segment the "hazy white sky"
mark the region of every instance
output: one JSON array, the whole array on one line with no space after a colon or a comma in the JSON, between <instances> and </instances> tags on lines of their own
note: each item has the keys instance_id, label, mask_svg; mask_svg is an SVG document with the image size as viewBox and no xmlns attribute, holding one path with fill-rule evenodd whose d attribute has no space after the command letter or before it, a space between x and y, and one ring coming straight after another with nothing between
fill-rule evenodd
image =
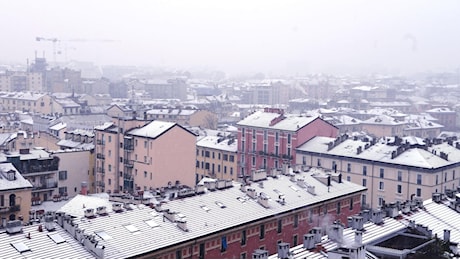
<instances>
[{"instance_id":1,"label":"hazy white sky","mask_svg":"<svg viewBox=\"0 0 460 260\"><path fill-rule=\"evenodd\" d=\"M452 70L460 67L460 1L453 0L439 1L371 1L285 0L281 1L263 0L135 0L78 0L73 1L51 0L0 0L0 54L0 61L17 61L25 63L27 58L33 59L35 49L41 57L43 50L49 62L53 60L53 43L48 41L36 41L34 37L57 38L61 41L55 47L63 53L57 56L57 61L71 60L92 61L98 64L145 65L175 67L180 69L199 68L219 69L230 73L243 72L286 73L376 71L389 72L411 72L423 70Z\"/></svg>"}]
</instances>

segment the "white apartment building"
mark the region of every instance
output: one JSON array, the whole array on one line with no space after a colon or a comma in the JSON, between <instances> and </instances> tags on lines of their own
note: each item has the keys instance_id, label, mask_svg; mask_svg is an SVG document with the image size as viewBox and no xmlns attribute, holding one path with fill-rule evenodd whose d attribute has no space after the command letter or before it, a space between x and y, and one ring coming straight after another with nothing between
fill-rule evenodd
<instances>
[{"instance_id":1,"label":"white apartment building","mask_svg":"<svg viewBox=\"0 0 460 260\"><path fill-rule=\"evenodd\" d=\"M456 189L460 184L460 141L452 139L447 140L437 139L424 139L413 137L384 137L374 141L369 138L348 138L347 134L337 138L323 137L315 137L298 147L296 163L309 166L320 167L341 173L347 180L364 186L368 188L367 192L363 194L362 203L364 207L378 208L385 202L406 201L416 196L428 200L434 192L444 192L449 189Z\"/></svg>"}]
</instances>

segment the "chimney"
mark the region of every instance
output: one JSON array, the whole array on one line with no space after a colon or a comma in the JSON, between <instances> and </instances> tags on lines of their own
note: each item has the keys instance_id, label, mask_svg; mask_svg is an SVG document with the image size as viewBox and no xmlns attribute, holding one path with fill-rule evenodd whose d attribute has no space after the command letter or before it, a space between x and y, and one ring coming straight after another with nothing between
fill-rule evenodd
<instances>
[{"instance_id":1,"label":"chimney","mask_svg":"<svg viewBox=\"0 0 460 260\"><path fill-rule=\"evenodd\" d=\"M268 208L269 208L268 201L269 198L265 193L261 192L259 197L258 198L258 203L262 205L263 207Z\"/></svg>"},{"instance_id":2,"label":"chimney","mask_svg":"<svg viewBox=\"0 0 460 260\"><path fill-rule=\"evenodd\" d=\"M361 213L362 218L363 216L363 221L366 222L368 222L370 219L370 211L366 209L367 210L363 210Z\"/></svg>"},{"instance_id":3,"label":"chimney","mask_svg":"<svg viewBox=\"0 0 460 260\"><path fill-rule=\"evenodd\" d=\"M286 259L290 256L289 255L290 244L285 242L280 242L282 243L278 243L277 248L278 258L282 259Z\"/></svg>"},{"instance_id":4,"label":"chimney","mask_svg":"<svg viewBox=\"0 0 460 260\"><path fill-rule=\"evenodd\" d=\"M305 234L304 237L303 245L305 249L309 250L314 248L315 246L315 235L313 234Z\"/></svg>"},{"instance_id":5,"label":"chimney","mask_svg":"<svg viewBox=\"0 0 460 260\"><path fill-rule=\"evenodd\" d=\"M122 206L122 204L120 203L113 203L112 205L112 209L113 211L118 213L122 211L123 211Z\"/></svg>"},{"instance_id":6,"label":"chimney","mask_svg":"<svg viewBox=\"0 0 460 260\"><path fill-rule=\"evenodd\" d=\"M99 244L99 241L96 241L95 236L93 235L85 235L85 239L83 241L84 247L89 251L93 253L98 257L96 258L104 258L104 252L105 246Z\"/></svg>"},{"instance_id":7,"label":"chimney","mask_svg":"<svg viewBox=\"0 0 460 260\"><path fill-rule=\"evenodd\" d=\"M99 206L101 207L97 207L96 212L98 215L107 215L106 207L104 206Z\"/></svg>"},{"instance_id":8,"label":"chimney","mask_svg":"<svg viewBox=\"0 0 460 260\"><path fill-rule=\"evenodd\" d=\"M300 187L305 188L306 186L305 182L303 178L297 178L297 185Z\"/></svg>"},{"instance_id":9,"label":"chimney","mask_svg":"<svg viewBox=\"0 0 460 260\"><path fill-rule=\"evenodd\" d=\"M362 240L363 232L359 230L355 230L355 236L354 241L356 245L362 245Z\"/></svg>"},{"instance_id":10,"label":"chimney","mask_svg":"<svg viewBox=\"0 0 460 260\"><path fill-rule=\"evenodd\" d=\"M87 195L87 182L83 181L82 183L81 181L81 190L80 194L83 195Z\"/></svg>"},{"instance_id":11,"label":"chimney","mask_svg":"<svg viewBox=\"0 0 460 260\"><path fill-rule=\"evenodd\" d=\"M268 259L268 252L267 250L257 249L256 249L252 255L252 259Z\"/></svg>"},{"instance_id":12,"label":"chimney","mask_svg":"<svg viewBox=\"0 0 460 260\"><path fill-rule=\"evenodd\" d=\"M329 239L330 239L338 243L342 243L343 241L343 226L340 224L336 222L330 227L329 234L328 233Z\"/></svg>"},{"instance_id":13,"label":"chimney","mask_svg":"<svg viewBox=\"0 0 460 260\"><path fill-rule=\"evenodd\" d=\"M314 242L317 243L321 243L322 235L322 228L320 227L314 227L311 231L312 234L314 234Z\"/></svg>"},{"instance_id":14,"label":"chimney","mask_svg":"<svg viewBox=\"0 0 460 260\"><path fill-rule=\"evenodd\" d=\"M44 218L45 220L45 227L48 231L52 231L55 230L54 221L54 219L53 215L49 214L47 214L47 216L46 214Z\"/></svg>"},{"instance_id":15,"label":"chimney","mask_svg":"<svg viewBox=\"0 0 460 260\"><path fill-rule=\"evenodd\" d=\"M440 203L441 199L441 194L439 193L432 193L432 198L433 202L438 203Z\"/></svg>"},{"instance_id":16,"label":"chimney","mask_svg":"<svg viewBox=\"0 0 460 260\"><path fill-rule=\"evenodd\" d=\"M17 233L22 232L23 228L22 227L22 222L19 220L11 220L7 222L6 223L6 232L9 234Z\"/></svg>"},{"instance_id":17,"label":"chimney","mask_svg":"<svg viewBox=\"0 0 460 260\"><path fill-rule=\"evenodd\" d=\"M195 187L195 193L198 194L204 193L206 191L204 190L205 186L203 185L197 184Z\"/></svg>"},{"instance_id":18,"label":"chimney","mask_svg":"<svg viewBox=\"0 0 460 260\"><path fill-rule=\"evenodd\" d=\"M89 208L84 210L84 215L86 218L90 218L94 217L94 210L93 208Z\"/></svg>"},{"instance_id":19,"label":"chimney","mask_svg":"<svg viewBox=\"0 0 460 260\"><path fill-rule=\"evenodd\" d=\"M64 215L66 214L63 212L58 212L56 213L57 217L57 223L62 227L63 227Z\"/></svg>"},{"instance_id":20,"label":"chimney","mask_svg":"<svg viewBox=\"0 0 460 260\"><path fill-rule=\"evenodd\" d=\"M353 229L361 231L365 228L363 228L364 221L363 217L354 215L353 217L352 215L353 225L352 224L353 228Z\"/></svg>"},{"instance_id":21,"label":"chimney","mask_svg":"<svg viewBox=\"0 0 460 260\"><path fill-rule=\"evenodd\" d=\"M372 222L378 225L383 223L383 218L382 214L383 215L381 210L376 210L372 212Z\"/></svg>"},{"instance_id":22,"label":"chimney","mask_svg":"<svg viewBox=\"0 0 460 260\"><path fill-rule=\"evenodd\" d=\"M315 186L311 185L308 185L307 188L307 192L313 195L316 195L315 190Z\"/></svg>"},{"instance_id":23,"label":"chimney","mask_svg":"<svg viewBox=\"0 0 460 260\"><path fill-rule=\"evenodd\" d=\"M450 242L450 236L451 230L448 229L444 229L444 239L442 239L446 242Z\"/></svg>"},{"instance_id":24,"label":"chimney","mask_svg":"<svg viewBox=\"0 0 460 260\"><path fill-rule=\"evenodd\" d=\"M254 188L250 187L249 188L248 186L247 191L248 196L254 199L255 199L257 195L256 196L256 192Z\"/></svg>"}]
</instances>

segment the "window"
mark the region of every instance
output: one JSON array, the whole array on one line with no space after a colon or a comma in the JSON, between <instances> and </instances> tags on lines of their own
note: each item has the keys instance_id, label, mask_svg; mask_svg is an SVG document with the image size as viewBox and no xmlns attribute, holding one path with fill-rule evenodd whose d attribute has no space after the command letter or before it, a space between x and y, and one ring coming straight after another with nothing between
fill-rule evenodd
<instances>
[{"instance_id":1,"label":"window","mask_svg":"<svg viewBox=\"0 0 460 260\"><path fill-rule=\"evenodd\" d=\"M210 156L210 152L209 151L205 151L205 157L209 158Z\"/></svg>"},{"instance_id":2,"label":"window","mask_svg":"<svg viewBox=\"0 0 460 260\"><path fill-rule=\"evenodd\" d=\"M225 175L227 172L227 166L224 166L223 169Z\"/></svg>"},{"instance_id":3,"label":"window","mask_svg":"<svg viewBox=\"0 0 460 260\"><path fill-rule=\"evenodd\" d=\"M67 171L59 171L59 180L66 180L67 178Z\"/></svg>"},{"instance_id":4,"label":"window","mask_svg":"<svg viewBox=\"0 0 460 260\"><path fill-rule=\"evenodd\" d=\"M264 140L267 140L268 138L267 139L268 135L267 130L264 130Z\"/></svg>"},{"instance_id":5,"label":"window","mask_svg":"<svg viewBox=\"0 0 460 260\"><path fill-rule=\"evenodd\" d=\"M421 174L417 174L417 184L420 185L422 184L422 175Z\"/></svg>"},{"instance_id":6,"label":"window","mask_svg":"<svg viewBox=\"0 0 460 260\"><path fill-rule=\"evenodd\" d=\"M380 168L380 178L384 178L384 169L382 168Z\"/></svg>"},{"instance_id":7,"label":"window","mask_svg":"<svg viewBox=\"0 0 460 260\"><path fill-rule=\"evenodd\" d=\"M398 171L397 175L397 179L400 183L402 180L402 171Z\"/></svg>"},{"instance_id":8,"label":"window","mask_svg":"<svg viewBox=\"0 0 460 260\"><path fill-rule=\"evenodd\" d=\"M287 134L287 143L290 144L291 144L291 134Z\"/></svg>"},{"instance_id":9,"label":"window","mask_svg":"<svg viewBox=\"0 0 460 260\"><path fill-rule=\"evenodd\" d=\"M196 161L196 168L199 168L200 164L200 163L197 159Z\"/></svg>"},{"instance_id":10,"label":"window","mask_svg":"<svg viewBox=\"0 0 460 260\"><path fill-rule=\"evenodd\" d=\"M445 172L444 175L444 182L447 182L447 172Z\"/></svg>"},{"instance_id":11,"label":"window","mask_svg":"<svg viewBox=\"0 0 460 260\"><path fill-rule=\"evenodd\" d=\"M362 172L365 177L367 174L367 166L363 166L363 172Z\"/></svg>"},{"instance_id":12,"label":"window","mask_svg":"<svg viewBox=\"0 0 460 260\"><path fill-rule=\"evenodd\" d=\"M282 231L282 219L278 219L277 224L277 233L281 233Z\"/></svg>"},{"instance_id":13,"label":"window","mask_svg":"<svg viewBox=\"0 0 460 260\"><path fill-rule=\"evenodd\" d=\"M348 163L347 166L347 172L351 172L351 163Z\"/></svg>"},{"instance_id":14,"label":"window","mask_svg":"<svg viewBox=\"0 0 460 260\"><path fill-rule=\"evenodd\" d=\"M67 193L67 187L59 187L59 194L62 195L65 193Z\"/></svg>"},{"instance_id":15,"label":"window","mask_svg":"<svg viewBox=\"0 0 460 260\"><path fill-rule=\"evenodd\" d=\"M293 246L297 246L298 242L298 237L299 236L295 235L293 237Z\"/></svg>"},{"instance_id":16,"label":"window","mask_svg":"<svg viewBox=\"0 0 460 260\"><path fill-rule=\"evenodd\" d=\"M226 154L223 155L223 160L226 161L228 161L228 155Z\"/></svg>"},{"instance_id":17,"label":"window","mask_svg":"<svg viewBox=\"0 0 460 260\"><path fill-rule=\"evenodd\" d=\"M275 142L278 142L279 140L279 134L277 131L275 134Z\"/></svg>"},{"instance_id":18,"label":"window","mask_svg":"<svg viewBox=\"0 0 460 260\"><path fill-rule=\"evenodd\" d=\"M380 197L378 199L378 204L379 206L383 206L383 199L384 198Z\"/></svg>"},{"instance_id":19,"label":"window","mask_svg":"<svg viewBox=\"0 0 460 260\"><path fill-rule=\"evenodd\" d=\"M4 206L5 198L4 200L4 195L2 195L4 194L0 195L0 206L3 207Z\"/></svg>"},{"instance_id":20,"label":"window","mask_svg":"<svg viewBox=\"0 0 460 260\"><path fill-rule=\"evenodd\" d=\"M240 259L246 259L246 252L243 252L242 254L241 252Z\"/></svg>"},{"instance_id":21,"label":"window","mask_svg":"<svg viewBox=\"0 0 460 260\"><path fill-rule=\"evenodd\" d=\"M294 228L298 227L298 224L299 216L300 215L296 214L294 216L294 222L293 226Z\"/></svg>"},{"instance_id":22,"label":"window","mask_svg":"<svg viewBox=\"0 0 460 260\"><path fill-rule=\"evenodd\" d=\"M111 180L112 179L108 178L108 185L111 185Z\"/></svg>"},{"instance_id":23,"label":"window","mask_svg":"<svg viewBox=\"0 0 460 260\"><path fill-rule=\"evenodd\" d=\"M212 158L215 159L215 152L213 150L212 154Z\"/></svg>"},{"instance_id":24,"label":"window","mask_svg":"<svg viewBox=\"0 0 460 260\"><path fill-rule=\"evenodd\" d=\"M199 149L197 149L196 152L196 156L199 156Z\"/></svg>"},{"instance_id":25,"label":"window","mask_svg":"<svg viewBox=\"0 0 460 260\"><path fill-rule=\"evenodd\" d=\"M144 148L148 148L148 141L146 140L144 140Z\"/></svg>"},{"instance_id":26,"label":"window","mask_svg":"<svg viewBox=\"0 0 460 260\"><path fill-rule=\"evenodd\" d=\"M147 171L144 171L144 178L147 178Z\"/></svg>"},{"instance_id":27,"label":"window","mask_svg":"<svg viewBox=\"0 0 460 260\"><path fill-rule=\"evenodd\" d=\"M380 181L379 184L379 190L384 190L384 182Z\"/></svg>"},{"instance_id":28,"label":"window","mask_svg":"<svg viewBox=\"0 0 460 260\"><path fill-rule=\"evenodd\" d=\"M416 196L421 197L421 188L417 188L416 192Z\"/></svg>"},{"instance_id":29,"label":"window","mask_svg":"<svg viewBox=\"0 0 460 260\"><path fill-rule=\"evenodd\" d=\"M245 128L242 128L242 135L244 138L245 134Z\"/></svg>"},{"instance_id":30,"label":"window","mask_svg":"<svg viewBox=\"0 0 460 260\"><path fill-rule=\"evenodd\" d=\"M353 198L350 198L349 209L349 210L353 210L354 204Z\"/></svg>"},{"instance_id":31,"label":"window","mask_svg":"<svg viewBox=\"0 0 460 260\"><path fill-rule=\"evenodd\" d=\"M402 193L402 185L398 184L397 187L397 193L400 194Z\"/></svg>"},{"instance_id":32,"label":"window","mask_svg":"<svg viewBox=\"0 0 460 260\"><path fill-rule=\"evenodd\" d=\"M262 239L264 239L265 235L265 226L266 225L262 224L260 226L259 238Z\"/></svg>"},{"instance_id":33,"label":"window","mask_svg":"<svg viewBox=\"0 0 460 260\"><path fill-rule=\"evenodd\" d=\"M200 243L199 248L199 258L202 259L204 258L205 254L205 245L204 243Z\"/></svg>"},{"instance_id":34,"label":"window","mask_svg":"<svg viewBox=\"0 0 460 260\"><path fill-rule=\"evenodd\" d=\"M255 166L256 164L256 160L255 156L252 156L252 166Z\"/></svg>"},{"instance_id":35,"label":"window","mask_svg":"<svg viewBox=\"0 0 460 260\"><path fill-rule=\"evenodd\" d=\"M230 155L229 157L229 161L232 162L234 162L234 155Z\"/></svg>"},{"instance_id":36,"label":"window","mask_svg":"<svg viewBox=\"0 0 460 260\"><path fill-rule=\"evenodd\" d=\"M320 167L321 167L321 160L319 157L317 160L317 166Z\"/></svg>"},{"instance_id":37,"label":"window","mask_svg":"<svg viewBox=\"0 0 460 260\"><path fill-rule=\"evenodd\" d=\"M302 156L302 164L305 165L306 165L306 156Z\"/></svg>"},{"instance_id":38,"label":"window","mask_svg":"<svg viewBox=\"0 0 460 260\"><path fill-rule=\"evenodd\" d=\"M230 175L233 175L233 168L231 166L230 171Z\"/></svg>"},{"instance_id":39,"label":"window","mask_svg":"<svg viewBox=\"0 0 460 260\"><path fill-rule=\"evenodd\" d=\"M256 144L254 141L252 144L252 151L255 152L256 150Z\"/></svg>"},{"instance_id":40,"label":"window","mask_svg":"<svg viewBox=\"0 0 460 260\"><path fill-rule=\"evenodd\" d=\"M438 181L439 178L438 177L440 176L436 175L436 179L435 184L438 185L439 179Z\"/></svg>"},{"instance_id":41,"label":"window","mask_svg":"<svg viewBox=\"0 0 460 260\"><path fill-rule=\"evenodd\" d=\"M221 160L221 153L218 153L218 160Z\"/></svg>"},{"instance_id":42,"label":"window","mask_svg":"<svg viewBox=\"0 0 460 260\"><path fill-rule=\"evenodd\" d=\"M225 252L227 249L227 238L226 236L222 236L221 239L221 252Z\"/></svg>"},{"instance_id":43,"label":"window","mask_svg":"<svg viewBox=\"0 0 460 260\"><path fill-rule=\"evenodd\" d=\"M112 142L110 141L112 140L110 134L108 137L108 142Z\"/></svg>"},{"instance_id":44,"label":"window","mask_svg":"<svg viewBox=\"0 0 460 260\"><path fill-rule=\"evenodd\" d=\"M205 163L205 169L208 169L209 171L209 163Z\"/></svg>"},{"instance_id":45,"label":"window","mask_svg":"<svg viewBox=\"0 0 460 260\"><path fill-rule=\"evenodd\" d=\"M242 231L241 240L241 245L246 245L246 241L247 237L246 238L247 234L246 236L246 230L244 230Z\"/></svg>"},{"instance_id":46,"label":"window","mask_svg":"<svg viewBox=\"0 0 460 260\"><path fill-rule=\"evenodd\" d=\"M218 171L220 174L221 170L221 165L218 165Z\"/></svg>"},{"instance_id":47,"label":"window","mask_svg":"<svg viewBox=\"0 0 460 260\"><path fill-rule=\"evenodd\" d=\"M337 214L340 214L341 210L341 202L339 202L341 201L337 202Z\"/></svg>"},{"instance_id":48,"label":"window","mask_svg":"<svg viewBox=\"0 0 460 260\"><path fill-rule=\"evenodd\" d=\"M182 250L180 249L178 250L176 250L176 257L174 258L178 259L181 259L182 257Z\"/></svg>"},{"instance_id":49,"label":"window","mask_svg":"<svg viewBox=\"0 0 460 260\"><path fill-rule=\"evenodd\" d=\"M256 137L256 131L254 128L252 131L252 138L255 139Z\"/></svg>"},{"instance_id":50,"label":"window","mask_svg":"<svg viewBox=\"0 0 460 260\"><path fill-rule=\"evenodd\" d=\"M310 209L309 212L309 223L312 223L313 221L313 209Z\"/></svg>"},{"instance_id":51,"label":"window","mask_svg":"<svg viewBox=\"0 0 460 260\"><path fill-rule=\"evenodd\" d=\"M362 182L362 186L366 187L367 185L367 179L363 178Z\"/></svg>"},{"instance_id":52,"label":"window","mask_svg":"<svg viewBox=\"0 0 460 260\"><path fill-rule=\"evenodd\" d=\"M351 176L347 176L347 181L350 182L351 182Z\"/></svg>"}]
</instances>

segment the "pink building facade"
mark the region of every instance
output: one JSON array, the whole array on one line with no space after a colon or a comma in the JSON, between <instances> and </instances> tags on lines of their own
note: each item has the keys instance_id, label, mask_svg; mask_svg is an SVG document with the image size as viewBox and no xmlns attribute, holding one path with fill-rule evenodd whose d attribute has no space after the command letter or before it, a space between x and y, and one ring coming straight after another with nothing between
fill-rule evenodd
<instances>
[{"instance_id":1,"label":"pink building facade","mask_svg":"<svg viewBox=\"0 0 460 260\"><path fill-rule=\"evenodd\" d=\"M249 176L252 170L263 169L277 169L281 168L283 164L294 165L296 160L296 148L316 136L336 137L339 131L338 128L318 117L285 116L283 109L265 108L264 111L259 111L255 112L239 122L238 123L238 176Z\"/></svg>"}]
</instances>

